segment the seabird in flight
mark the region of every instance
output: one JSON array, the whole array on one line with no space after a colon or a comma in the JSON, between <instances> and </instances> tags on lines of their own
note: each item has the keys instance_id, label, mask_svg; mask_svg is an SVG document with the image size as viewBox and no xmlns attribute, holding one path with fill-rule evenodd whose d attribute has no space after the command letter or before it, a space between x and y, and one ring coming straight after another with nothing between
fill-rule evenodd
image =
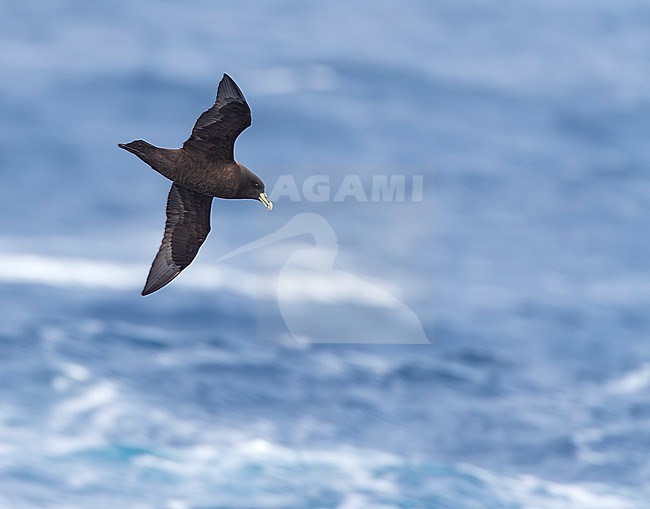
<instances>
[{"instance_id":1,"label":"seabird in flight","mask_svg":"<svg viewBox=\"0 0 650 509\"><path fill-rule=\"evenodd\" d=\"M158 172L172 181L167 201L165 230L161 245L151 267L142 295L147 295L160 289L172 280L193 261L210 230L210 211L213 197L228 199L253 199L261 201L270 212L273 205L267 198L263 181L244 166L234 160L234 144L238 135L251 125L251 111L240 89L228 75L224 74L219 84L215 104L198 118L190 136L179 149L166 149L156 147L141 139L117 146L134 154Z\"/></svg>"}]
</instances>

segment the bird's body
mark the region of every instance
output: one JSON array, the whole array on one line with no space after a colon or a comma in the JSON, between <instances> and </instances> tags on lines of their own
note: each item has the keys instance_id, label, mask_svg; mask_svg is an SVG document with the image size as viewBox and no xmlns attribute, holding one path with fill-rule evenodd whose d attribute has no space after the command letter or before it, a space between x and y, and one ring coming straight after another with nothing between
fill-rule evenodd
<instances>
[{"instance_id":1,"label":"bird's body","mask_svg":"<svg viewBox=\"0 0 650 509\"><path fill-rule=\"evenodd\" d=\"M273 206L264 193L264 184L258 177L244 166L234 160L234 143L238 135L251 124L251 113L243 95L235 83L227 74L220 82L215 104L199 117L188 140L178 149L158 148L141 139L118 146L133 153L159 173L173 182L167 201L167 221L161 246L152 266L142 295L153 293L167 284L191 263L210 230L210 210L213 197L228 199L255 199L261 201L270 211Z\"/></svg>"},{"instance_id":2,"label":"bird's body","mask_svg":"<svg viewBox=\"0 0 650 509\"><path fill-rule=\"evenodd\" d=\"M236 161L207 159L201 155L182 149L171 149L159 148L141 141L137 148L129 145L119 145L124 149L135 154L159 173L179 185L202 194L213 197L227 199L237 198L237 194L241 171Z\"/></svg>"}]
</instances>

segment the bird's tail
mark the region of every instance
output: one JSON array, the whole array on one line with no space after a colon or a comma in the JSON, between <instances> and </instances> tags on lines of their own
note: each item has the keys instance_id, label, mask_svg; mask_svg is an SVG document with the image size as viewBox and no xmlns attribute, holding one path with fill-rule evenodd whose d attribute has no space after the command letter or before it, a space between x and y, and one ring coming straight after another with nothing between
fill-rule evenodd
<instances>
[{"instance_id":1,"label":"bird's tail","mask_svg":"<svg viewBox=\"0 0 650 509\"><path fill-rule=\"evenodd\" d=\"M118 144L118 148L119 147L136 155L141 158L146 157L145 156L158 148L143 140L136 140L129 143L123 144Z\"/></svg>"}]
</instances>

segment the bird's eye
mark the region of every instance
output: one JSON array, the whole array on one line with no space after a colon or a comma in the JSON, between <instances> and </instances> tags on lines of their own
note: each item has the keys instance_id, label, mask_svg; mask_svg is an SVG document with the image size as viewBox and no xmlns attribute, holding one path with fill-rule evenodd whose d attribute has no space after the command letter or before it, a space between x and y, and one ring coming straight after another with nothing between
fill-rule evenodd
<instances>
[{"instance_id":1,"label":"bird's eye","mask_svg":"<svg viewBox=\"0 0 650 509\"><path fill-rule=\"evenodd\" d=\"M259 186L260 188L259 183L255 182L254 184L256 188L259 188Z\"/></svg>"}]
</instances>

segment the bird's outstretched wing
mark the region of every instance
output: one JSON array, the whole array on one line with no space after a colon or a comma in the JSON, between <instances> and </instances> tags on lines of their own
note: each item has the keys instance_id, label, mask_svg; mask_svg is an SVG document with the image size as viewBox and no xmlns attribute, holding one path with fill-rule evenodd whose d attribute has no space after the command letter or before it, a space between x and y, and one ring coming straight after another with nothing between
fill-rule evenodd
<instances>
[{"instance_id":1,"label":"bird's outstretched wing","mask_svg":"<svg viewBox=\"0 0 650 509\"><path fill-rule=\"evenodd\" d=\"M174 183L171 187L167 201L165 230L161 245L151 267L142 295L147 295L158 290L167 284L192 262L210 230L210 216L212 197L195 192Z\"/></svg>"},{"instance_id":2,"label":"bird's outstretched wing","mask_svg":"<svg viewBox=\"0 0 650 509\"><path fill-rule=\"evenodd\" d=\"M251 111L241 91L236 83L225 73L219 85L215 104L199 117L188 140L183 144L183 149L191 151L201 152L210 158L232 160L234 159L234 144L236 139L241 132L251 125Z\"/></svg>"}]
</instances>

